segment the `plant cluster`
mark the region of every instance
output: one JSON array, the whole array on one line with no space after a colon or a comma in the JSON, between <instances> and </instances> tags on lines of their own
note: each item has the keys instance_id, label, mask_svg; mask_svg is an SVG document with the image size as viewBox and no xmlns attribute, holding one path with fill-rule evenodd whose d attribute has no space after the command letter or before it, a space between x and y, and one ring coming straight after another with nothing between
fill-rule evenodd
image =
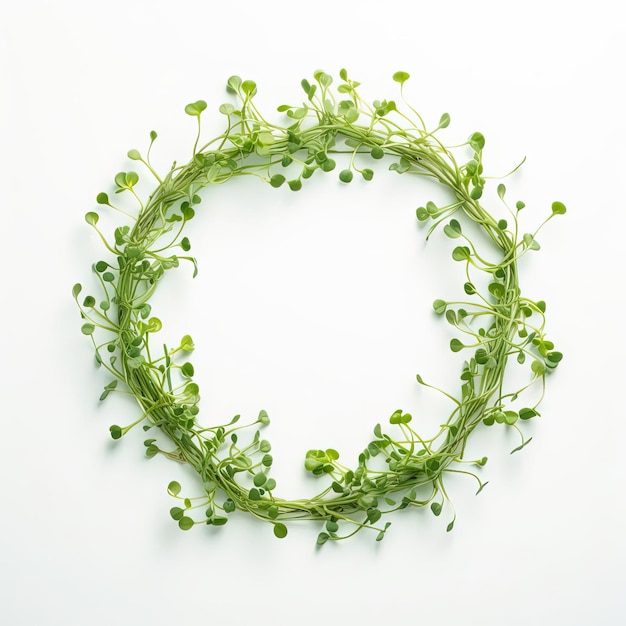
<instances>
[{"instance_id":1,"label":"plant cluster","mask_svg":"<svg viewBox=\"0 0 626 626\"><path fill-rule=\"evenodd\" d=\"M374 529L378 541L386 535L389 513L407 508L428 506L437 517L445 509L450 511L449 531L456 517L445 488L446 475L459 472L476 478L479 492L484 485L477 473L488 459L465 459L467 439L477 426L499 424L520 433L520 449L528 443L519 424L538 415L547 375L563 359L545 333L545 303L521 295L517 262L527 253L539 249L536 232L522 232L518 218L524 202L509 204L503 183L496 186L507 219L496 219L479 203L488 183L483 171L484 135L474 131L464 145L448 149L438 136L451 123L445 112L435 127L428 127L418 112L404 101L403 86L410 75L399 71L392 77L400 86L401 105L392 100L365 101L344 69L335 88L330 74L319 71L301 83L306 98L300 104L278 106L288 122L284 126L268 121L255 105L256 83L232 76L226 86L234 98L218 108L225 119L225 131L205 143L202 139L202 115L208 106L201 100L188 104L184 111L198 123L191 159L160 176L151 163L150 154L158 134L152 130L147 151L130 150L127 157L141 165L155 187L143 200L137 190L139 175L132 170L115 175L115 193L132 199L133 207L116 205L105 192L98 194L97 204L123 212L126 220L109 236L100 229L98 212L88 212L85 218L101 238L107 256L93 265L99 294L83 296L80 283L72 291L81 313L83 334L92 338L97 363L110 375L100 400L117 391L132 394L142 409L133 424L109 427L114 440L140 424L149 436L144 443L147 457L161 456L190 465L199 476L202 494L197 497L184 497L180 483L172 481L167 490L178 501L169 513L184 531L197 524L224 525L235 510L245 511L271 524L276 537L285 537L289 521L312 520L321 525L317 543L346 538L364 528ZM224 425L202 426L199 420L200 387L194 379L193 340L186 334L177 346L165 346L152 339L163 327L149 302L165 273L187 260L197 270L185 228L201 205L203 188L249 174L272 186L300 190L314 173L331 174L347 185L357 176L369 181L374 177L374 164L385 158L395 173L432 177L450 191L452 201L443 206L430 202L416 209L417 219L458 242L451 258L465 267L464 299L452 302L436 299L432 308L456 329L449 349L464 356L460 371L460 391L455 395L443 391L453 407L443 426L431 438L424 438L414 429L411 415L397 409L384 424L377 423L354 468L343 466L335 449L309 450L303 463L306 470L325 481L322 491L313 498L286 500L277 496L270 442L260 434L270 419L263 409L253 424L241 426L238 415ZM520 389L508 390L504 371L512 358L527 370L526 380ZM565 212L565 205L555 201L545 222ZM480 227L481 237L470 237L463 226L472 222ZM417 374L417 384L435 388Z\"/></svg>"}]
</instances>

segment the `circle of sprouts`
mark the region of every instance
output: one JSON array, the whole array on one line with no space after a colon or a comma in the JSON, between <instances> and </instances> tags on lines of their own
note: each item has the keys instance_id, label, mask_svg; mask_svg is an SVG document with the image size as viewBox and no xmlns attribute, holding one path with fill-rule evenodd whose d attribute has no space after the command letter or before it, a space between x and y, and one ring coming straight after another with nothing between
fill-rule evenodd
<instances>
[{"instance_id":1,"label":"circle of sprouts","mask_svg":"<svg viewBox=\"0 0 626 626\"><path fill-rule=\"evenodd\" d=\"M450 124L449 114L442 114L437 127L428 129L420 114L405 102L401 89L410 75L397 71L392 78L400 85L401 106L392 100L365 102L344 69L335 89L332 76L320 70L301 82L306 97L300 105L277 107L288 119L285 127L267 121L255 105L256 83L233 76L226 85L234 100L218 107L227 124L223 133L207 143L201 143L201 116L207 105L202 99L186 106L186 113L197 120L197 133L191 159L183 165L174 164L163 177L151 165L150 152L157 135L153 130L146 154L131 149L127 156L141 165L155 184L147 199L141 199L135 187L140 177L132 170L115 175L115 192L134 197L136 212L123 211L131 223L117 227L110 239L98 228L99 214L89 211L84 219L98 232L108 256L93 266L100 295L79 296L83 287L76 283L72 292L83 318L82 332L93 340L97 363L112 376L100 399L120 390L133 395L142 409L134 424L109 428L114 440L138 425L161 434L144 442L147 457L159 455L190 465L200 478L202 496L184 497L180 483L172 480L167 489L176 502L169 515L186 531L196 524L223 525L237 509L270 523L277 538L285 537L290 521L311 519L321 526L317 544L344 538L364 528L374 529L380 541L391 523L380 519L403 508L428 506L437 517L445 509L451 511L450 531L456 517L443 481L450 472L474 476L480 492L484 484L471 466L482 467L488 459L464 459L467 439L477 426L499 424L519 431L520 449L528 442L518 424L537 415L547 375L563 358L545 334L545 303L521 296L517 261L527 252L539 249L536 233L520 233L518 217L525 203L507 204L504 184L497 185L497 193L510 219L495 219L481 204L486 180L483 174L484 135L474 131L464 145L447 149L437 135ZM375 171L358 164L392 158L390 169L400 174L417 174L434 179L450 191L454 201L442 207L430 202L416 209L417 220L430 225L429 234L438 226L459 244L452 251L453 260L465 266L464 301L435 300L432 308L456 329L449 349L466 355L460 369L460 391L455 395L444 392L454 407L438 433L426 440L412 428L411 415L397 409L385 425L377 424L354 469L341 465L336 449L309 450L304 461L305 470L326 480L323 490L315 497L287 501L276 495L270 443L261 436L261 428L270 422L264 409L249 427L238 425L239 415L223 425L203 426L198 421L200 392L189 357L195 346L186 334L177 346L154 348L151 339L162 327L149 302L165 273L187 260L196 268L184 230L198 209L201 189L252 173L275 188L285 185L297 192L315 172L337 172L336 153L345 152L348 147L349 164L337 174L344 184L356 177L371 180ZM527 381L516 391L507 390L503 376L511 358L528 368ZM480 228L480 241L473 240L461 226L471 221ZM540 390L534 402L519 400L532 385ZM97 204L119 210L105 193L98 194ZM557 200L545 222L566 210ZM478 288L473 276L485 276L486 288ZM487 260L484 248L497 255L497 261ZM242 428L253 428L249 437L242 436ZM432 387L418 374L417 384Z\"/></svg>"}]
</instances>

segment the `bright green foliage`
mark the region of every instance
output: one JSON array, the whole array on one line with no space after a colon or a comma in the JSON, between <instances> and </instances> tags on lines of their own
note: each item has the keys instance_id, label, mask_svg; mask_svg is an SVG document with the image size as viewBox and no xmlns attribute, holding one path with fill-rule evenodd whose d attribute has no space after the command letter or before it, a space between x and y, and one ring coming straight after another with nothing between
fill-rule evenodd
<instances>
[{"instance_id":1,"label":"bright green foliage","mask_svg":"<svg viewBox=\"0 0 626 626\"><path fill-rule=\"evenodd\" d=\"M393 74L393 80L401 84L402 84L407 81L410 77L410 76L407 72L401 71L399 71Z\"/></svg>"},{"instance_id":2,"label":"bright green foliage","mask_svg":"<svg viewBox=\"0 0 626 626\"><path fill-rule=\"evenodd\" d=\"M201 99L186 105L185 112L196 119L197 132L189 160L160 175L151 166L150 154L158 133L151 131L149 148L144 154L133 148L127 154L155 183L142 200L138 194L139 173L119 171L110 190L96 195L98 205L122 212L125 222L108 238L98 228L99 214L89 211L84 218L104 243L106 258L92 265L99 293L79 299L81 284L71 289L81 315L81 331L93 343L97 363L108 375L101 401L113 392L130 393L140 405L140 415L134 424L110 427L111 438L119 439L137 424L160 434L144 441L146 457L161 456L189 466L198 477L199 497L181 498L181 484L171 481L166 490L179 503L169 513L183 531L202 523L222 527L235 511L245 511L271 524L276 538L287 536L287 523L308 519L319 523L318 545L345 538L364 528L375 530L377 542L384 538L390 522L381 523L381 517L404 508L428 506L436 517L449 508L444 482L450 472L472 475L479 483L478 493L487 483L465 467L481 472L487 458L464 460L467 439L481 425L513 429L521 436L520 451L528 442L519 426L537 416L547 377L564 359L545 332L546 303L521 296L518 261L526 253L540 250L536 230L522 229L518 218L525 204L518 200L513 211L506 203L507 188L500 182L494 189L482 170L485 138L479 131L471 134L463 147L447 148L438 133L451 124L448 112L429 127L413 108L400 109L403 98L365 102L358 93L359 84L342 68L338 84L323 70L301 81L301 102L277 107L285 119L284 127L268 122L255 106L256 83L233 75L226 87L233 100L218 107L227 129L209 143L201 143L201 117L208 105ZM453 201L444 207L429 200L415 210L419 229L427 228L427 238L440 225L446 237L457 240L451 251L466 299L461 301L434 300L432 309L452 326L451 352L463 353L459 390L452 395L416 376L417 385L442 393L453 405L441 428L427 439L416 432L411 414L400 409L373 429L373 437L364 447L353 470L339 462L339 453L334 448L308 450L303 467L324 484L318 496L310 499L284 500L276 495L270 442L260 435L271 420L264 409L244 432L237 415L225 425L200 426L200 390L189 355L195 349L192 338L185 334L177 346L166 346L155 337L163 325L148 303L166 273L188 261L197 270L184 229L202 207L202 188L252 174L281 193L301 190L310 178L336 170L340 182L360 184L373 179L375 164L401 174L428 177L444 185ZM479 201L490 190L499 200L504 217L491 215ZM527 380L521 388L510 387L504 371L510 365L521 369ZM117 193L133 207L117 208L110 203L109 193ZM545 222L566 212L565 204L555 201ZM410 74L399 70L392 76L402 92Z\"/></svg>"},{"instance_id":3,"label":"bright green foliage","mask_svg":"<svg viewBox=\"0 0 626 626\"><path fill-rule=\"evenodd\" d=\"M188 530L192 528L194 524L194 522L192 518L186 516L182 516L179 521L178 524L181 530Z\"/></svg>"},{"instance_id":4,"label":"bright green foliage","mask_svg":"<svg viewBox=\"0 0 626 626\"><path fill-rule=\"evenodd\" d=\"M180 492L181 490L181 486L178 482L174 481L172 481L168 486L168 493L173 496L177 496Z\"/></svg>"},{"instance_id":5,"label":"bright green foliage","mask_svg":"<svg viewBox=\"0 0 626 626\"><path fill-rule=\"evenodd\" d=\"M287 527L282 523L277 523L275 524L274 525L274 535L278 538L283 538L287 536L288 532Z\"/></svg>"},{"instance_id":6,"label":"bright green foliage","mask_svg":"<svg viewBox=\"0 0 626 626\"><path fill-rule=\"evenodd\" d=\"M443 314L446 310L447 304L446 302L440 299L436 299L433 303L433 308L435 312L439 315Z\"/></svg>"},{"instance_id":7,"label":"bright green foliage","mask_svg":"<svg viewBox=\"0 0 626 626\"><path fill-rule=\"evenodd\" d=\"M339 175L339 177L342 182L347 183L351 182L353 178L353 172L350 170L342 170Z\"/></svg>"},{"instance_id":8,"label":"bright green foliage","mask_svg":"<svg viewBox=\"0 0 626 626\"><path fill-rule=\"evenodd\" d=\"M207 103L201 99L197 101L189 104L185 107L185 111L188 115L193 116L199 116L207 107Z\"/></svg>"}]
</instances>

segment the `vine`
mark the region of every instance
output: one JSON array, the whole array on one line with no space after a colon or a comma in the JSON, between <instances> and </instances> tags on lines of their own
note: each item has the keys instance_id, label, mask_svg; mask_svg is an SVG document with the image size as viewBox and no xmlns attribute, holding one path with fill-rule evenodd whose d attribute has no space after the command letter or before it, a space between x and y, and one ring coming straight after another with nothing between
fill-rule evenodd
<instances>
[{"instance_id":1,"label":"vine","mask_svg":"<svg viewBox=\"0 0 626 626\"><path fill-rule=\"evenodd\" d=\"M315 520L323 525L317 543L346 538L364 528L374 529L380 541L391 523L381 523L382 516L408 507L429 507L437 517L449 501L444 482L449 473L465 473L477 479L479 493L485 485L471 467L482 467L488 459L464 459L468 437L478 425L501 424L520 433L520 450L528 443L518 422L538 416L547 375L563 358L545 334L545 303L521 296L518 262L525 253L539 249L536 233L522 233L518 219L525 203L508 204L504 184L497 185L497 193L510 219L495 219L480 203L487 182L483 170L484 136L475 131L463 146L446 148L437 135L451 123L448 113L442 115L436 128L428 128L419 113L404 101L403 86L410 75L399 71L392 77L400 85L401 107L392 100L365 102L358 92L359 84L342 71L335 91L332 76L320 70L301 84L307 98L299 105L277 107L289 120L285 127L269 122L255 106L256 83L233 76L226 85L236 101L218 107L227 120L225 132L203 144L201 118L207 106L202 100L187 105L184 111L198 122L191 160L160 176L151 165L150 154L158 134L152 130L146 155L132 149L127 157L141 164L156 184L145 200L137 193L138 174L132 170L115 175L115 193L132 197L135 209L114 205L106 193L97 194L97 204L123 212L129 222L116 228L111 239L100 230L98 213L90 212L84 217L100 236L108 257L92 266L101 292L98 300L90 294L80 300L81 284L74 285L73 294L83 319L82 333L92 338L97 363L112 376L99 399L104 400L112 391L130 393L138 402L142 413L130 426L110 426L112 439L119 439L135 426L165 434L168 446L151 437L144 442L148 458L160 455L191 466L200 478L203 494L196 498L182 497L180 484L172 480L167 490L178 502L169 513L184 531L199 523L221 526L236 509L271 523L276 537L285 537L290 520ZM464 301L434 300L433 309L458 331L449 346L452 352L464 352L457 396L442 391L454 407L440 430L427 440L413 429L411 415L397 409L388 420L392 429L377 424L354 469L341 465L336 449L309 450L303 463L307 471L328 481L317 497L289 501L276 496L270 443L261 436L261 427L270 423L264 410L252 425L241 426L237 415L228 424L203 426L198 422L200 391L189 356L194 350L193 338L186 334L177 346L156 348L152 340L162 327L149 302L165 273L187 260L197 269L185 228L201 204L201 189L244 175L254 175L277 189L285 184L295 192L316 172L337 171L336 155L347 152L348 165L338 173L339 180L349 184L356 175L371 181L375 172L360 163L392 157L391 171L433 178L452 192L453 201L441 207L430 201L415 211L418 221L430 224L428 235L440 225L447 236L460 242L452 252L453 260L465 265ZM508 390L504 373L511 358L528 370L527 381L517 390ZM474 222L485 236L476 242L462 229L463 220ZM562 202L554 202L547 220L566 212ZM522 401L531 387L538 388L534 401ZM477 275L486 277L486 288L478 287ZM417 374L418 384L437 389ZM452 518L446 529L452 530L456 515L452 506ZM253 428L250 437L242 435L243 428ZM470 159L458 160L463 150Z\"/></svg>"}]
</instances>

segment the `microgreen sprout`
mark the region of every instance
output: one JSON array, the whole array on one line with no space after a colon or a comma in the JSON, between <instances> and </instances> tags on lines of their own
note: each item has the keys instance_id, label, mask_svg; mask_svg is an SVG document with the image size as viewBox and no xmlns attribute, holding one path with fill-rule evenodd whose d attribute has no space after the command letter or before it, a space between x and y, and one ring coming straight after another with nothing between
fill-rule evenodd
<instances>
[{"instance_id":1,"label":"microgreen sprout","mask_svg":"<svg viewBox=\"0 0 626 626\"><path fill-rule=\"evenodd\" d=\"M99 230L99 214L91 210L84 218L104 244L106 259L93 264L99 294L83 296L80 283L71 291L82 316L81 332L93 342L97 364L109 374L100 400L115 392L131 394L142 409L134 423L109 427L112 439L121 439L131 428L158 429L161 436L144 440L147 457L161 456L188 464L198 475L201 495L187 498L187 488L172 480L166 491L177 501L169 513L183 531L200 524L223 526L234 511L243 511L269 523L276 538L286 537L289 523L305 519L319 524L318 545L350 537L363 528L374 530L376 541L384 538L391 522L381 520L387 514L413 507L428 507L435 517L447 516L447 531L452 529L457 518L445 488L446 477L453 473L473 476L481 492L486 484L478 474L488 458L465 459L467 440L476 427L500 425L519 434L518 451L529 443L519 424L538 416L547 378L563 358L545 332L545 302L521 296L518 259L540 249L537 229L522 233L518 215L525 205L520 199L510 208L502 182L495 189L507 219L493 217L479 201L490 187L483 170L484 134L473 131L463 145L447 149L437 135L451 124L447 112L429 129L422 116L404 101L404 87L410 75L399 70L392 77L400 86L401 106L393 100L365 101L358 92L359 85L342 68L336 88L332 76L320 70L301 82L305 101L277 107L286 119L285 127L267 121L255 105L256 83L233 76L226 83L233 100L218 107L227 120L225 132L203 144L201 119L208 106L202 99L186 105L185 112L196 119L196 133L189 161L158 175L149 161L158 134L152 130L146 154L132 148L127 154L155 184L143 200L138 191L139 174L131 170L115 174L113 193L129 199L134 209L114 207L107 192L96 195L97 205L123 212L132 222L116 228L111 238ZM443 207L430 202L416 209L416 218L429 227L427 237L437 228L456 243L450 256L465 269L464 298L458 301L435 300L431 308L455 329L448 349L463 356L458 394L447 393L416 375L417 384L440 392L451 402L451 412L438 431L426 439L415 430L413 417L399 408L375 428L354 469L342 465L337 449L311 449L305 456L303 468L325 484L313 499L280 499L273 476L271 445L260 433L271 422L265 409L250 426L239 425L239 414L225 424L203 428L199 422L201 388L194 380L193 339L187 334L173 347L153 340L163 326L148 303L165 273L188 261L197 272L189 238L182 233L201 207L200 189L251 174L273 187L300 191L311 176L331 173L347 185L357 176L369 182L385 156L393 172L432 178L449 190L455 200ZM510 389L504 373L511 359L527 373L522 387ZM564 204L556 200L542 225L566 211ZM465 225L473 223L480 227L480 236L469 235Z\"/></svg>"}]
</instances>

